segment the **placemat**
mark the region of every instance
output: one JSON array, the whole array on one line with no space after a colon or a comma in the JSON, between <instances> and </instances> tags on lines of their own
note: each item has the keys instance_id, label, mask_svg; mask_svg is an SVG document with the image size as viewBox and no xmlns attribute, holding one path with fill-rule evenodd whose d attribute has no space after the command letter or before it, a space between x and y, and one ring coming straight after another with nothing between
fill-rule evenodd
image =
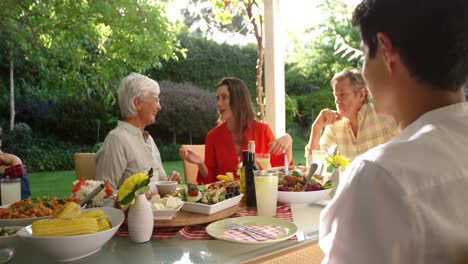
<instances>
[{"instance_id":1,"label":"placemat","mask_svg":"<svg viewBox=\"0 0 468 264\"><path fill-rule=\"evenodd\" d=\"M188 239L195 240L210 240L215 239L209 235L205 230L208 224L202 224L204 225L187 226L181 229L179 232L181 235ZM279 204L277 207L277 213L276 218L288 220L292 222L293 220L292 212L289 204ZM257 214L256 210L242 209L231 217L252 216L256 216ZM297 236L293 236L288 240L297 240Z\"/></svg>"},{"instance_id":2,"label":"placemat","mask_svg":"<svg viewBox=\"0 0 468 264\"><path fill-rule=\"evenodd\" d=\"M211 240L215 239L207 233L205 229L208 224L202 224L200 225L194 225L182 227L173 227L155 228L153 229L152 238L155 239L170 239L174 237L178 232L184 237L191 240ZM292 211L288 204L278 204L277 209L277 213L276 218L283 219L293 221ZM240 210L230 217L253 216L257 215L256 209L251 209L245 208ZM116 233L117 236L124 237L129 237L128 228L125 222L119 229ZM297 240L297 236L293 236L290 240Z\"/></svg>"},{"instance_id":3,"label":"placemat","mask_svg":"<svg viewBox=\"0 0 468 264\"><path fill-rule=\"evenodd\" d=\"M170 239L176 235L182 228L183 227L168 227L166 228L153 228L153 232L151 238L156 239ZM128 228L127 224L123 223L115 235L121 237L129 237Z\"/></svg>"}]
</instances>

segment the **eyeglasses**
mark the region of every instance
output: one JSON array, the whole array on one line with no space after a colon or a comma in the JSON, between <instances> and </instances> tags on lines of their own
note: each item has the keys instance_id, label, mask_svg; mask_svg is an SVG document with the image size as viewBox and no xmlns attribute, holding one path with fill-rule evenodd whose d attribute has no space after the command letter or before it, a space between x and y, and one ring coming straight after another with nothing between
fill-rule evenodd
<instances>
[{"instance_id":1,"label":"eyeglasses","mask_svg":"<svg viewBox=\"0 0 468 264\"><path fill-rule=\"evenodd\" d=\"M160 105L160 100L158 96L147 96L146 98L142 98L143 101L150 102L154 102L158 105Z\"/></svg>"}]
</instances>

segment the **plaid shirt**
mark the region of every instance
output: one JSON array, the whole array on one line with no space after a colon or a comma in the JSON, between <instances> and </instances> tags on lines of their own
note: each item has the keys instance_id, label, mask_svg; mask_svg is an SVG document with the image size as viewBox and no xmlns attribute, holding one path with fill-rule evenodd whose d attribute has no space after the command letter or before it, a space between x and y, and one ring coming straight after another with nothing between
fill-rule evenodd
<instances>
[{"instance_id":1,"label":"plaid shirt","mask_svg":"<svg viewBox=\"0 0 468 264\"><path fill-rule=\"evenodd\" d=\"M321 150L328 150L332 145L336 144L341 155L353 161L358 156L370 149L376 146L386 142L395 136L398 132L396 123L393 118L386 116L378 115L370 104L364 104L361 108L358 114L358 129L357 136L355 136L352 130L348 119L343 119L334 123L333 125L326 126L320 140L320 146Z\"/></svg>"}]
</instances>

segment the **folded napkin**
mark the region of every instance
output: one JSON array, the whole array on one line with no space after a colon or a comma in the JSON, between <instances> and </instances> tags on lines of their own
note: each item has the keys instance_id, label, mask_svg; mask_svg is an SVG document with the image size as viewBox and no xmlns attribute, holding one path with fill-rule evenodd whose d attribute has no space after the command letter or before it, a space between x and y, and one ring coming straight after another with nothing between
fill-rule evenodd
<instances>
[{"instance_id":1,"label":"folded napkin","mask_svg":"<svg viewBox=\"0 0 468 264\"><path fill-rule=\"evenodd\" d=\"M222 237L222 238L239 241L249 241L256 242L257 240L242 231L238 230L232 230L230 229L225 231ZM276 226L247 226L250 228L274 237L278 237L277 236L280 230L280 227ZM261 235L256 235L259 236Z\"/></svg>"}]
</instances>

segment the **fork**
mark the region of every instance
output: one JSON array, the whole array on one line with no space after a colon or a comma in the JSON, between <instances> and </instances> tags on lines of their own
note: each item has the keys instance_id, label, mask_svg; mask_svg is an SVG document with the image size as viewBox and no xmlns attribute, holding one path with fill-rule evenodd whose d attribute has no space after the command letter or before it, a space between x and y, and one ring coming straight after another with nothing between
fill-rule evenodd
<instances>
[{"instance_id":1,"label":"fork","mask_svg":"<svg viewBox=\"0 0 468 264\"><path fill-rule=\"evenodd\" d=\"M232 230L238 230L243 232L247 234L253 238L258 241L264 241L270 239L268 238L263 236L259 236L252 232L237 224L232 222L232 219L228 218L229 219L225 219L226 228Z\"/></svg>"},{"instance_id":2,"label":"fork","mask_svg":"<svg viewBox=\"0 0 468 264\"><path fill-rule=\"evenodd\" d=\"M267 234L261 231L258 231L257 229L246 226L241 225L236 223L232 223L232 225L239 229L240 228L244 229L257 235L259 235L263 237L265 237L269 239L277 239L277 237Z\"/></svg>"}]
</instances>

